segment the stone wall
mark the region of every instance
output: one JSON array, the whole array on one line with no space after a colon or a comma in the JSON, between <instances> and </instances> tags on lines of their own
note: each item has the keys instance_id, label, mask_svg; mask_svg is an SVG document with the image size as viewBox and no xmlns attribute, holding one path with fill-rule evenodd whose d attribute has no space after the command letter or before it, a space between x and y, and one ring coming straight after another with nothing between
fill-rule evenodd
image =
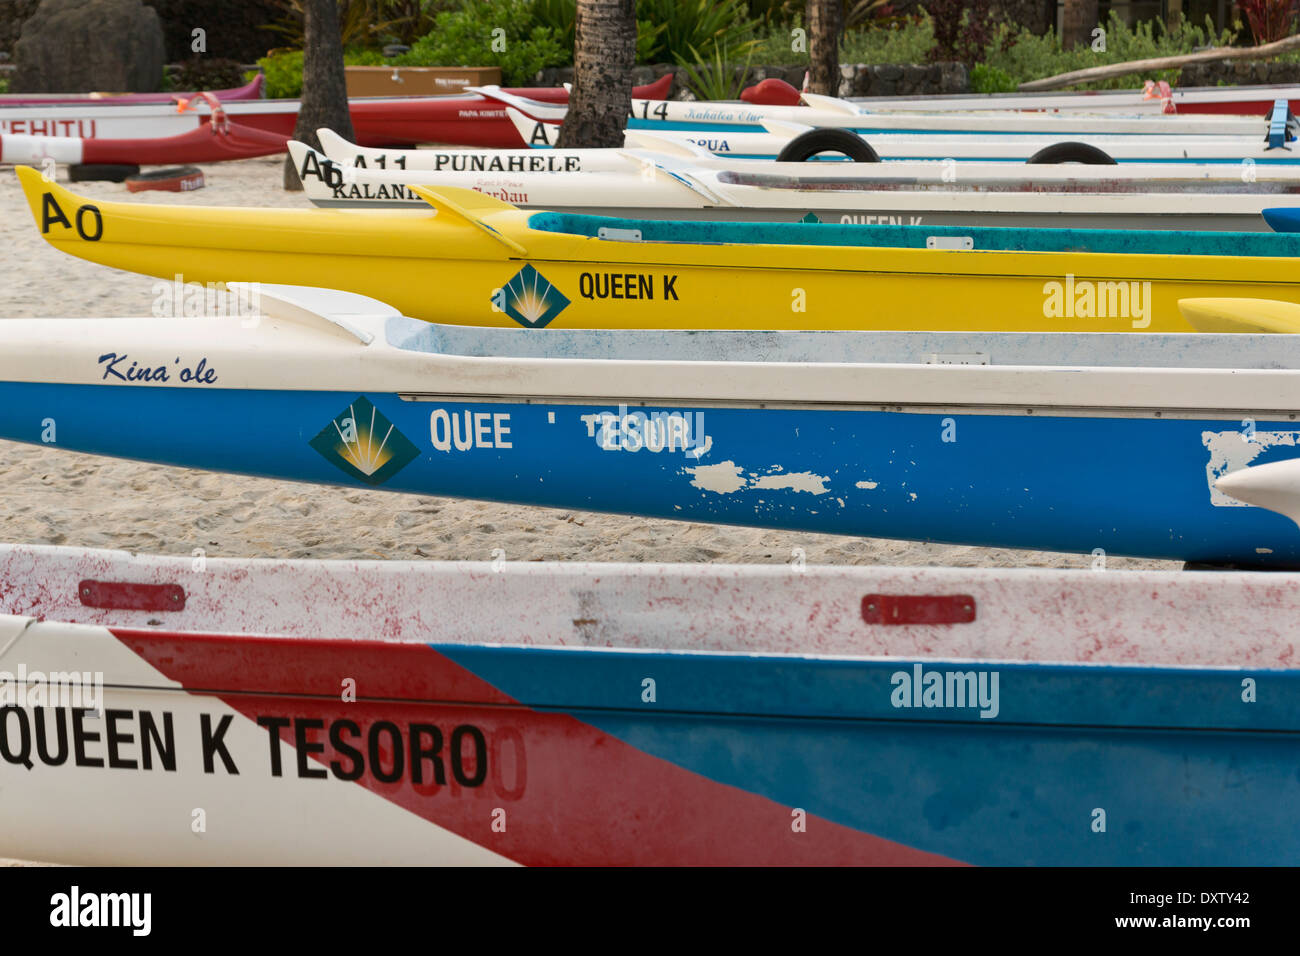
<instances>
[{"instance_id":1,"label":"stone wall","mask_svg":"<svg viewBox=\"0 0 1300 956\"><path fill-rule=\"evenodd\" d=\"M962 63L936 63L924 65L843 65L840 95L844 97L970 93L969 73ZM634 67L633 85L646 85L666 73L675 73L672 99L694 99L689 92L689 77L683 68L667 64ZM781 78L797 88L802 87L806 66L750 66L744 85L748 86L767 78ZM546 68L536 75L537 86L553 86L572 82L573 68ZM735 75L738 81L743 68L735 67Z\"/></svg>"},{"instance_id":2,"label":"stone wall","mask_svg":"<svg viewBox=\"0 0 1300 956\"><path fill-rule=\"evenodd\" d=\"M1221 60L1190 64L1183 67L1177 83L1177 87L1188 87L1247 84L1300 84L1300 63L1274 62L1239 60Z\"/></svg>"}]
</instances>

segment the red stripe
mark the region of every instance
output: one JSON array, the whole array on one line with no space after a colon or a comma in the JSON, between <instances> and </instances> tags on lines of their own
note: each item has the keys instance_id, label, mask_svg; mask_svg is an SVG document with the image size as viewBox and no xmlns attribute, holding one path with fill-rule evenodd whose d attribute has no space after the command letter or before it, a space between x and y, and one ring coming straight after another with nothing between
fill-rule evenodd
<instances>
[{"instance_id":1,"label":"red stripe","mask_svg":"<svg viewBox=\"0 0 1300 956\"><path fill-rule=\"evenodd\" d=\"M446 785L430 784L431 766L425 761L425 784L413 784L409 768L400 781L385 784L368 765L360 784L413 813L515 861L531 865L600 864L830 864L939 865L957 862L808 815L805 832L794 832L792 808L715 781L641 751L570 716L527 709L427 645L178 635L114 629L114 635L158 670L192 690L216 690L225 703L250 719L266 716L355 721L365 739L376 722L435 724L447 739L456 725L480 727L490 748L485 784L471 789L454 783L444 742ZM296 774L297 760L290 733L284 732L284 774ZM324 765L343 758L319 732L308 741L325 743L325 754L312 758ZM355 678L360 703L343 703L339 690L345 677ZM268 774L270 742L258 765L240 764L242 775ZM496 810L504 811L505 833L493 831ZM381 749L382 771L391 770L392 753ZM472 776L477 768L468 760L464 771Z\"/></svg>"}]
</instances>

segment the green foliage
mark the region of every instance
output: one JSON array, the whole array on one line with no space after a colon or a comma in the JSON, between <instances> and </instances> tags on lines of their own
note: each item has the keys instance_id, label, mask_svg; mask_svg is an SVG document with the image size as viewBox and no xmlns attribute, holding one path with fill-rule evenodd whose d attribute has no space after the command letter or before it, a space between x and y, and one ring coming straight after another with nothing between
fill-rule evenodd
<instances>
[{"instance_id":1,"label":"green foliage","mask_svg":"<svg viewBox=\"0 0 1300 956\"><path fill-rule=\"evenodd\" d=\"M869 27L848 32L842 41L840 58L842 63L863 64L923 64L936 45L934 23L927 12L918 17L877 27Z\"/></svg>"},{"instance_id":2,"label":"green foliage","mask_svg":"<svg viewBox=\"0 0 1300 956\"><path fill-rule=\"evenodd\" d=\"M722 100L737 99L748 82L750 60L747 59L742 69L738 71L724 59L720 46L715 45L713 58L707 59L694 47L689 48L694 62L679 56L678 61L686 71L688 78L687 86L698 100Z\"/></svg>"},{"instance_id":3,"label":"green foliage","mask_svg":"<svg viewBox=\"0 0 1300 956\"><path fill-rule=\"evenodd\" d=\"M0 94L7 94L9 91L9 79L4 76L0 76Z\"/></svg>"},{"instance_id":4,"label":"green foliage","mask_svg":"<svg viewBox=\"0 0 1300 956\"><path fill-rule=\"evenodd\" d=\"M569 57L563 65L570 65L576 41L576 0L533 0L533 15L537 25L549 28L554 31L563 49L568 51ZM668 25L654 22L648 19L637 19L636 62L641 63L650 62L660 45L660 37Z\"/></svg>"},{"instance_id":5,"label":"green foliage","mask_svg":"<svg viewBox=\"0 0 1300 956\"><path fill-rule=\"evenodd\" d=\"M1216 33L1207 15L1205 29L1180 21L1173 29L1166 29L1161 21L1141 22L1131 29L1112 12L1105 29L1105 51L1094 51L1088 44L1064 51L1053 30L1039 37L1022 28L1018 33L1005 24L999 27L983 57L984 65L1008 77L1017 84L1079 69L1126 61L1190 53L1212 42L1216 46L1229 46L1237 33L1234 29ZM1128 89L1146 79L1177 81L1177 69L1117 77L1075 87L1101 89Z\"/></svg>"},{"instance_id":6,"label":"green foliage","mask_svg":"<svg viewBox=\"0 0 1300 956\"><path fill-rule=\"evenodd\" d=\"M846 64L924 64L936 43L932 19L926 14L919 16L846 31L841 43L840 62ZM788 26L778 26L756 39L752 55L754 62L766 65L801 65L810 62L806 49L796 52L793 48L792 30L802 28L802 19L796 15Z\"/></svg>"},{"instance_id":7,"label":"green foliage","mask_svg":"<svg viewBox=\"0 0 1300 956\"><path fill-rule=\"evenodd\" d=\"M637 0L637 14L645 20L661 27L647 54L648 62L667 62L680 61L687 51L718 51L724 60L750 52L755 48L753 37L759 24L750 17L747 0Z\"/></svg>"},{"instance_id":8,"label":"green foliage","mask_svg":"<svg viewBox=\"0 0 1300 956\"><path fill-rule=\"evenodd\" d=\"M805 44L803 51L796 52L793 47L795 37L794 30L802 28L802 18L796 14L788 23L777 25L760 33L754 39L751 51L754 62L766 65L805 65L810 61Z\"/></svg>"},{"instance_id":9,"label":"green foliage","mask_svg":"<svg viewBox=\"0 0 1300 956\"><path fill-rule=\"evenodd\" d=\"M265 77L265 95L269 98L297 98L302 95L303 79L303 50L278 50L256 61ZM385 59L379 51L364 48L345 51L344 58L345 65L381 65L395 62ZM253 70L244 73L243 82L249 82L256 74Z\"/></svg>"},{"instance_id":10,"label":"green foliage","mask_svg":"<svg viewBox=\"0 0 1300 956\"><path fill-rule=\"evenodd\" d=\"M257 61L265 77L265 95L269 98L295 98L301 95L303 83L303 51L298 50L274 52ZM251 72L245 75L250 80L255 74Z\"/></svg>"},{"instance_id":11,"label":"green foliage","mask_svg":"<svg viewBox=\"0 0 1300 956\"><path fill-rule=\"evenodd\" d=\"M970 73L970 82L972 93L1004 93L1017 91L1018 82L1009 74L998 68L981 63L974 65Z\"/></svg>"},{"instance_id":12,"label":"green foliage","mask_svg":"<svg viewBox=\"0 0 1300 956\"><path fill-rule=\"evenodd\" d=\"M526 85L540 69L571 63L572 51L565 48L553 28L538 24L534 19L534 3L529 0L468 0L461 9L442 13L437 16L434 29L416 41L409 52L389 62L410 66L499 66L505 85Z\"/></svg>"},{"instance_id":13,"label":"green foliage","mask_svg":"<svg viewBox=\"0 0 1300 956\"><path fill-rule=\"evenodd\" d=\"M356 48L349 50L345 50L344 57L345 65L372 66L392 64L392 60L386 59L380 50L369 48Z\"/></svg>"}]
</instances>

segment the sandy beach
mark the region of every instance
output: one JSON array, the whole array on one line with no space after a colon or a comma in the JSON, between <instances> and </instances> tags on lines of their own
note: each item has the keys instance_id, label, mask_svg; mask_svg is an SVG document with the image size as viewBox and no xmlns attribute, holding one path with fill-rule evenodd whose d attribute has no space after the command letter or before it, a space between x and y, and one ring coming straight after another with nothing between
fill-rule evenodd
<instances>
[{"instance_id":1,"label":"sandy beach","mask_svg":"<svg viewBox=\"0 0 1300 956\"><path fill-rule=\"evenodd\" d=\"M783 563L801 550L808 563L1089 568L1092 556L962 547L706 525L530 507L520 507L248 478L104 459L47 447L0 442L5 507L0 515L0 540L184 555L201 546L210 556L486 560L499 548L510 561L567 560L667 562ZM0 242L5 250L0 312L3 317L148 315L153 299L153 278L105 268L58 252L40 239L11 168L0 169ZM191 193L128 193L123 184L73 183L72 189L91 197L131 202L167 202L193 205L308 206L302 194L283 191L280 160L260 159L207 167L207 188ZM1110 558L1108 568L1177 568L1177 563Z\"/></svg>"}]
</instances>

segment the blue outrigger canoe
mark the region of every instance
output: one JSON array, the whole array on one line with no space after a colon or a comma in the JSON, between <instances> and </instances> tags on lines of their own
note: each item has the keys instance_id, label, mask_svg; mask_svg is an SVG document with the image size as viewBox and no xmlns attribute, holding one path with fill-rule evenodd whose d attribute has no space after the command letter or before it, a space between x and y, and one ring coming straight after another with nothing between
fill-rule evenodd
<instances>
[{"instance_id":1,"label":"blue outrigger canoe","mask_svg":"<svg viewBox=\"0 0 1300 956\"><path fill-rule=\"evenodd\" d=\"M264 317L19 320L0 322L0 437L164 464L384 490L817 532L1264 566L1300 566L1300 528L1282 513L1248 505L1216 486L1226 475L1296 459L1300 428L1300 344L1292 335L630 332L476 329L433 325L404 318L376 301L346 294L263 288Z\"/></svg>"}]
</instances>

